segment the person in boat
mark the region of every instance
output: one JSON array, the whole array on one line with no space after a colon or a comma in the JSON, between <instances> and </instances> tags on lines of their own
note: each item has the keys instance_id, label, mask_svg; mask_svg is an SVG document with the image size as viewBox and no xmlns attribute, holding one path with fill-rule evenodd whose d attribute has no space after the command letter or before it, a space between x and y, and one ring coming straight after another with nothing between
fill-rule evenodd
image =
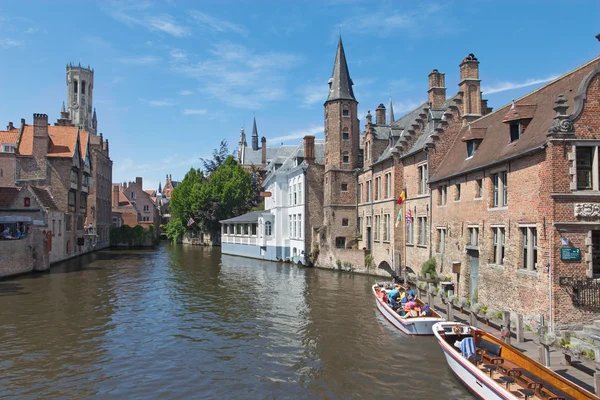
<instances>
[{"instance_id":1,"label":"person in boat","mask_svg":"<svg viewBox=\"0 0 600 400\"><path fill-rule=\"evenodd\" d=\"M432 315L432 311L428 303L425 303L425 304L422 310L420 315L423 316L427 317L431 317Z\"/></svg>"},{"instance_id":2,"label":"person in boat","mask_svg":"<svg viewBox=\"0 0 600 400\"><path fill-rule=\"evenodd\" d=\"M406 307L410 309L411 308L413 308L417 306L417 304L412 296L408 296L408 301L406 303Z\"/></svg>"},{"instance_id":3,"label":"person in boat","mask_svg":"<svg viewBox=\"0 0 600 400\"><path fill-rule=\"evenodd\" d=\"M390 304L396 303L396 302L399 297L400 293L398 288L394 288L394 289L389 292L388 291L388 296Z\"/></svg>"},{"instance_id":4,"label":"person in boat","mask_svg":"<svg viewBox=\"0 0 600 400\"><path fill-rule=\"evenodd\" d=\"M413 299L416 299L417 295L416 297L416 292L412 288L408 290L406 294L408 296L412 296Z\"/></svg>"},{"instance_id":5,"label":"person in boat","mask_svg":"<svg viewBox=\"0 0 600 400\"><path fill-rule=\"evenodd\" d=\"M412 317L418 317L419 315L417 311L415 310L415 306L408 306L409 310L406 314L405 317L409 318Z\"/></svg>"}]
</instances>

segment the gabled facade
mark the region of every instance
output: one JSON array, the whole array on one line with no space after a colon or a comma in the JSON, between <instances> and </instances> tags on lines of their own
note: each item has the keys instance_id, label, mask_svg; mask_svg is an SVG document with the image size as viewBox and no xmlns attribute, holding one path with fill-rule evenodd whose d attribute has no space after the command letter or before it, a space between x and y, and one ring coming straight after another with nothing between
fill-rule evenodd
<instances>
[{"instance_id":1,"label":"gabled facade","mask_svg":"<svg viewBox=\"0 0 600 400\"><path fill-rule=\"evenodd\" d=\"M600 58L597 58L494 112L464 125L429 182L433 195L434 241L439 244L436 253L445 273L450 274L454 262L460 272L451 274L460 295L473 298L495 310L507 310L525 315L528 321L538 321L541 315L555 327L581 323L594 317L600 306L591 300L597 293L592 279L600 276L600 184L598 180L598 148L600 141Z\"/></svg>"}]
</instances>

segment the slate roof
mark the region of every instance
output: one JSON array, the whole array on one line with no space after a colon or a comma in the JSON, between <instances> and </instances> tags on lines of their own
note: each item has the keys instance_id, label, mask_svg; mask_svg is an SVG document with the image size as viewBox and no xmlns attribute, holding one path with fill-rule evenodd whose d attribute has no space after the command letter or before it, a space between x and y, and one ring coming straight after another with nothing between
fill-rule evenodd
<instances>
[{"instance_id":1,"label":"slate roof","mask_svg":"<svg viewBox=\"0 0 600 400\"><path fill-rule=\"evenodd\" d=\"M47 209L57 211L59 210L51 194L47 189L31 186L30 188L35 195L41 207Z\"/></svg>"},{"instance_id":2,"label":"slate roof","mask_svg":"<svg viewBox=\"0 0 600 400\"><path fill-rule=\"evenodd\" d=\"M337 100L356 100L352 88L353 84L349 73L341 36L340 36L337 49L332 76L329 81L329 85L330 87L327 102Z\"/></svg>"},{"instance_id":3,"label":"slate roof","mask_svg":"<svg viewBox=\"0 0 600 400\"><path fill-rule=\"evenodd\" d=\"M522 114L522 118L532 118L519 140L509 143L509 123L505 122L505 118L513 119L512 102L462 128L437 170L431 178L431 182L438 181L490 166L508 159L520 156L540 148L546 142L548 131L556 114L554 102L561 93L565 98L569 107L568 113L572 113L577 108L574 99L582 90L585 98L585 89L582 84L588 76L600 72L600 56L542 87L522 97L514 102L517 114ZM465 140L476 135L483 139L473 156L467 159Z\"/></svg>"},{"instance_id":4,"label":"slate roof","mask_svg":"<svg viewBox=\"0 0 600 400\"><path fill-rule=\"evenodd\" d=\"M286 146L274 147L267 147L266 152L267 164L272 161L279 157L287 158L291 152L297 147L295 146L284 145ZM245 146L244 165L262 165L262 147L257 150L252 150L252 146Z\"/></svg>"},{"instance_id":5,"label":"slate roof","mask_svg":"<svg viewBox=\"0 0 600 400\"><path fill-rule=\"evenodd\" d=\"M258 222L258 217L266 211L254 211L249 213L229 219L225 220L221 220L220 223L247 223Z\"/></svg>"},{"instance_id":6,"label":"slate roof","mask_svg":"<svg viewBox=\"0 0 600 400\"><path fill-rule=\"evenodd\" d=\"M12 206L19 193L21 189L20 187L0 187L0 207L5 208L3 207L8 207Z\"/></svg>"},{"instance_id":7,"label":"slate roof","mask_svg":"<svg viewBox=\"0 0 600 400\"><path fill-rule=\"evenodd\" d=\"M267 169L269 175L276 171L288 171L295 168L295 159L299 158L304 158L304 141L298 145L294 147L292 152L285 158L281 157L280 162L272 162ZM315 139L314 143L315 163L318 164L323 164L325 160L325 139ZM276 164L281 164L279 168L276 168ZM266 177L265 181L270 178Z\"/></svg>"}]
</instances>

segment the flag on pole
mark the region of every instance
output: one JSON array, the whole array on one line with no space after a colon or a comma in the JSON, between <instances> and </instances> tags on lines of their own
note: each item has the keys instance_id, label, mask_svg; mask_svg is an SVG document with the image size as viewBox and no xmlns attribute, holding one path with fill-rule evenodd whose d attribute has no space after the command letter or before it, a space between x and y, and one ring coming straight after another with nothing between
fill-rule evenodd
<instances>
[{"instance_id":1,"label":"flag on pole","mask_svg":"<svg viewBox=\"0 0 600 400\"><path fill-rule=\"evenodd\" d=\"M190 218L187 223L188 228L189 227L195 223L195 220L194 222L193 218L190 217Z\"/></svg>"},{"instance_id":2,"label":"flag on pole","mask_svg":"<svg viewBox=\"0 0 600 400\"><path fill-rule=\"evenodd\" d=\"M412 223L412 213L410 209L408 211L407 209L406 218L406 224L408 225Z\"/></svg>"},{"instance_id":3,"label":"flag on pole","mask_svg":"<svg viewBox=\"0 0 600 400\"><path fill-rule=\"evenodd\" d=\"M401 211L399 211L397 217L395 224L396 229L397 228L402 218Z\"/></svg>"},{"instance_id":4,"label":"flag on pole","mask_svg":"<svg viewBox=\"0 0 600 400\"><path fill-rule=\"evenodd\" d=\"M402 204L404 201L406 197L405 195L405 191L403 189L397 201L398 204Z\"/></svg>"}]
</instances>

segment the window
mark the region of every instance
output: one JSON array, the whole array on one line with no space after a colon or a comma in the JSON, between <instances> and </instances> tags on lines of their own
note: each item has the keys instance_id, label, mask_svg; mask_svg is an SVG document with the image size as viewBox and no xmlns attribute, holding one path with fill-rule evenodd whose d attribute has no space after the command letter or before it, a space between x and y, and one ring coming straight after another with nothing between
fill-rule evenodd
<instances>
[{"instance_id":1,"label":"window","mask_svg":"<svg viewBox=\"0 0 600 400\"><path fill-rule=\"evenodd\" d=\"M349 140L349 132L348 128L343 128L342 136L343 140Z\"/></svg>"},{"instance_id":2,"label":"window","mask_svg":"<svg viewBox=\"0 0 600 400\"><path fill-rule=\"evenodd\" d=\"M302 237L302 215L300 214L298 214L298 229L297 236L300 240Z\"/></svg>"},{"instance_id":3,"label":"window","mask_svg":"<svg viewBox=\"0 0 600 400\"><path fill-rule=\"evenodd\" d=\"M62 220L58 220L58 236L62 236Z\"/></svg>"},{"instance_id":4,"label":"window","mask_svg":"<svg viewBox=\"0 0 600 400\"><path fill-rule=\"evenodd\" d=\"M379 241L380 237L380 215L376 215L375 218L374 235L374 239L375 241Z\"/></svg>"},{"instance_id":5,"label":"window","mask_svg":"<svg viewBox=\"0 0 600 400\"><path fill-rule=\"evenodd\" d=\"M479 228L477 227L470 227L469 229L469 233L470 237L469 244L471 246L477 247L478 246L479 232Z\"/></svg>"},{"instance_id":6,"label":"window","mask_svg":"<svg viewBox=\"0 0 600 400\"><path fill-rule=\"evenodd\" d=\"M376 179L375 177L375 200L380 200L381 198L381 177L377 177Z\"/></svg>"},{"instance_id":7,"label":"window","mask_svg":"<svg viewBox=\"0 0 600 400\"><path fill-rule=\"evenodd\" d=\"M148 205L144 205L143 209L145 212L149 212L149 207Z\"/></svg>"},{"instance_id":8,"label":"window","mask_svg":"<svg viewBox=\"0 0 600 400\"><path fill-rule=\"evenodd\" d=\"M348 164L349 162L349 153L347 152L343 152L342 159L342 160L344 164Z\"/></svg>"},{"instance_id":9,"label":"window","mask_svg":"<svg viewBox=\"0 0 600 400\"><path fill-rule=\"evenodd\" d=\"M251 227L251 234L252 236L256 236L257 234L257 224L252 224Z\"/></svg>"},{"instance_id":10,"label":"window","mask_svg":"<svg viewBox=\"0 0 600 400\"><path fill-rule=\"evenodd\" d=\"M298 204L302 204L302 192L301 188L302 184L300 181L297 185L298 199Z\"/></svg>"},{"instance_id":11,"label":"window","mask_svg":"<svg viewBox=\"0 0 600 400\"><path fill-rule=\"evenodd\" d=\"M419 173L419 194L426 194L427 192L427 166L428 165L424 164L418 167Z\"/></svg>"},{"instance_id":12,"label":"window","mask_svg":"<svg viewBox=\"0 0 600 400\"><path fill-rule=\"evenodd\" d=\"M372 182L373 181L369 180L367 182L367 201L370 202L372 201Z\"/></svg>"},{"instance_id":13,"label":"window","mask_svg":"<svg viewBox=\"0 0 600 400\"><path fill-rule=\"evenodd\" d=\"M521 124L519 123L511 123L510 126L510 142L513 142L519 139L521 134Z\"/></svg>"},{"instance_id":14,"label":"window","mask_svg":"<svg viewBox=\"0 0 600 400\"><path fill-rule=\"evenodd\" d=\"M391 198L392 196L392 190L391 177L391 173L386 173L385 175L386 193L386 198Z\"/></svg>"},{"instance_id":15,"label":"window","mask_svg":"<svg viewBox=\"0 0 600 400\"><path fill-rule=\"evenodd\" d=\"M386 241L390 241L390 214L384 214L384 233L383 240Z\"/></svg>"},{"instance_id":16,"label":"window","mask_svg":"<svg viewBox=\"0 0 600 400\"><path fill-rule=\"evenodd\" d=\"M521 227L522 243L522 257L521 268L525 270L533 271L537 271L537 229L534 227Z\"/></svg>"},{"instance_id":17,"label":"window","mask_svg":"<svg viewBox=\"0 0 600 400\"><path fill-rule=\"evenodd\" d=\"M362 235L363 229L363 217L359 217L358 220L358 233Z\"/></svg>"},{"instance_id":18,"label":"window","mask_svg":"<svg viewBox=\"0 0 600 400\"><path fill-rule=\"evenodd\" d=\"M364 191L363 183L360 183L359 186L359 203L362 203L363 201L363 189Z\"/></svg>"},{"instance_id":19,"label":"window","mask_svg":"<svg viewBox=\"0 0 600 400\"><path fill-rule=\"evenodd\" d=\"M81 89L81 93L84 94L85 94L85 92L86 82L84 81L82 81Z\"/></svg>"},{"instance_id":20,"label":"window","mask_svg":"<svg viewBox=\"0 0 600 400\"><path fill-rule=\"evenodd\" d=\"M292 237L296 238L297 236L297 215L293 215L293 235Z\"/></svg>"},{"instance_id":21,"label":"window","mask_svg":"<svg viewBox=\"0 0 600 400\"><path fill-rule=\"evenodd\" d=\"M342 221L342 226L349 226L349 222L348 218L343 218Z\"/></svg>"},{"instance_id":22,"label":"window","mask_svg":"<svg viewBox=\"0 0 600 400\"><path fill-rule=\"evenodd\" d=\"M56 222L53 218L52 223L52 235L54 238L55 234L55 228L56 230L55 225Z\"/></svg>"},{"instance_id":23,"label":"window","mask_svg":"<svg viewBox=\"0 0 600 400\"><path fill-rule=\"evenodd\" d=\"M455 201L460 201L461 195L461 185L462 184L458 183L456 184L455 185Z\"/></svg>"},{"instance_id":24,"label":"window","mask_svg":"<svg viewBox=\"0 0 600 400\"><path fill-rule=\"evenodd\" d=\"M503 265L504 261L505 234L505 227L492 227L493 239L493 246L492 263L499 265Z\"/></svg>"},{"instance_id":25,"label":"window","mask_svg":"<svg viewBox=\"0 0 600 400\"><path fill-rule=\"evenodd\" d=\"M335 244L336 244L336 248L345 248L345 237L336 237Z\"/></svg>"},{"instance_id":26,"label":"window","mask_svg":"<svg viewBox=\"0 0 600 400\"><path fill-rule=\"evenodd\" d=\"M365 159L368 160L370 159L370 143L368 140L365 144Z\"/></svg>"},{"instance_id":27,"label":"window","mask_svg":"<svg viewBox=\"0 0 600 400\"><path fill-rule=\"evenodd\" d=\"M576 149L577 187L578 190L593 190L593 176L592 169L593 171L594 147L579 147L579 145Z\"/></svg>"},{"instance_id":28,"label":"window","mask_svg":"<svg viewBox=\"0 0 600 400\"><path fill-rule=\"evenodd\" d=\"M446 205L447 195L447 185L441 185L438 189L438 205Z\"/></svg>"},{"instance_id":29,"label":"window","mask_svg":"<svg viewBox=\"0 0 600 400\"><path fill-rule=\"evenodd\" d=\"M265 235L267 236L271 236L272 234L272 225L270 221L266 221L265 224Z\"/></svg>"},{"instance_id":30,"label":"window","mask_svg":"<svg viewBox=\"0 0 600 400\"><path fill-rule=\"evenodd\" d=\"M80 210L86 211L87 207L87 196L85 193L81 193L80 196Z\"/></svg>"},{"instance_id":31,"label":"window","mask_svg":"<svg viewBox=\"0 0 600 400\"><path fill-rule=\"evenodd\" d=\"M445 252L446 232L446 228L437 228L438 239L437 244L437 253L444 254Z\"/></svg>"},{"instance_id":32,"label":"window","mask_svg":"<svg viewBox=\"0 0 600 400\"><path fill-rule=\"evenodd\" d=\"M74 80L73 85L73 89L74 89L73 91L76 95L78 92L78 81L76 80ZM75 99L76 101L76 98Z\"/></svg>"},{"instance_id":33,"label":"window","mask_svg":"<svg viewBox=\"0 0 600 400\"><path fill-rule=\"evenodd\" d=\"M68 194L68 206L71 207L75 207L76 201L76 192L74 191L69 191Z\"/></svg>"},{"instance_id":34,"label":"window","mask_svg":"<svg viewBox=\"0 0 600 400\"><path fill-rule=\"evenodd\" d=\"M11 153L15 153L16 151L16 146L14 145L3 145L3 152Z\"/></svg>"},{"instance_id":35,"label":"window","mask_svg":"<svg viewBox=\"0 0 600 400\"><path fill-rule=\"evenodd\" d=\"M293 186L290 182L289 187L289 205L293 205L293 193L292 195L293 190Z\"/></svg>"},{"instance_id":36,"label":"window","mask_svg":"<svg viewBox=\"0 0 600 400\"><path fill-rule=\"evenodd\" d=\"M346 183L342 183L341 186L341 191L343 192L347 192L348 190L348 184Z\"/></svg>"},{"instance_id":37,"label":"window","mask_svg":"<svg viewBox=\"0 0 600 400\"><path fill-rule=\"evenodd\" d=\"M78 175L76 171L75 170L71 170L70 173L70 182L75 185L79 184L78 183Z\"/></svg>"},{"instance_id":38,"label":"window","mask_svg":"<svg viewBox=\"0 0 600 400\"><path fill-rule=\"evenodd\" d=\"M414 242L414 223L412 222L406 225L406 243L413 244Z\"/></svg>"},{"instance_id":39,"label":"window","mask_svg":"<svg viewBox=\"0 0 600 400\"><path fill-rule=\"evenodd\" d=\"M418 237L418 244L421 245L427 245L427 217L418 217L419 230Z\"/></svg>"},{"instance_id":40,"label":"window","mask_svg":"<svg viewBox=\"0 0 600 400\"><path fill-rule=\"evenodd\" d=\"M65 215L65 230L67 231L71 231L72 229L72 216L70 215Z\"/></svg>"},{"instance_id":41,"label":"window","mask_svg":"<svg viewBox=\"0 0 600 400\"><path fill-rule=\"evenodd\" d=\"M482 198L483 192L483 185L482 187L483 182L482 179L477 179L475 183L475 198Z\"/></svg>"},{"instance_id":42,"label":"window","mask_svg":"<svg viewBox=\"0 0 600 400\"><path fill-rule=\"evenodd\" d=\"M131 196L132 200L136 200L136 192L131 192Z\"/></svg>"},{"instance_id":43,"label":"window","mask_svg":"<svg viewBox=\"0 0 600 400\"><path fill-rule=\"evenodd\" d=\"M348 105L343 105L343 117L348 117L350 116L349 109Z\"/></svg>"},{"instance_id":44,"label":"window","mask_svg":"<svg viewBox=\"0 0 600 400\"><path fill-rule=\"evenodd\" d=\"M507 172L503 171L492 175L492 179L494 187L493 200L493 207L498 207L507 206L508 202L507 179Z\"/></svg>"},{"instance_id":45,"label":"window","mask_svg":"<svg viewBox=\"0 0 600 400\"><path fill-rule=\"evenodd\" d=\"M289 236L292 237L293 237L293 219L292 215L289 215Z\"/></svg>"},{"instance_id":46,"label":"window","mask_svg":"<svg viewBox=\"0 0 600 400\"><path fill-rule=\"evenodd\" d=\"M24 200L24 207L30 207L31 203L31 201L29 197L25 197Z\"/></svg>"},{"instance_id":47,"label":"window","mask_svg":"<svg viewBox=\"0 0 600 400\"><path fill-rule=\"evenodd\" d=\"M473 156L475 152L476 149L475 142L474 140L468 140L467 143L467 158L469 158Z\"/></svg>"}]
</instances>

